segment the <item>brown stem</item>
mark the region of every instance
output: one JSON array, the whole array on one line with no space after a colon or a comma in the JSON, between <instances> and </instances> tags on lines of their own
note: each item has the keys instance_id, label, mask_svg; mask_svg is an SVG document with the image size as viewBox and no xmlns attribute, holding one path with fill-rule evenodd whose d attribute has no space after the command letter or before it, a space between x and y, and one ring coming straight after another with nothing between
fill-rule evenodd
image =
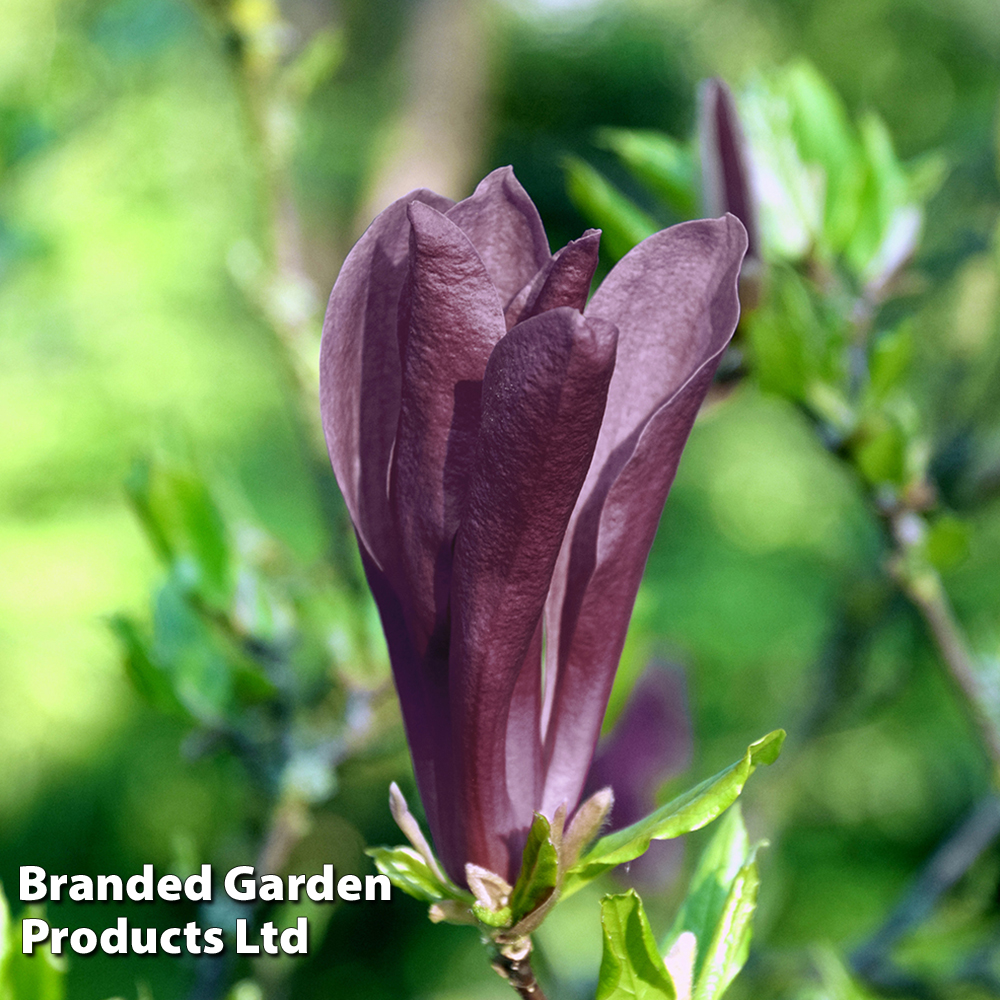
<instances>
[{"instance_id":1,"label":"brown stem","mask_svg":"<svg viewBox=\"0 0 1000 1000\"><path fill-rule=\"evenodd\" d=\"M916 571L908 566L907 554L911 546L906 519L917 517L912 513L893 513L891 523L897 546L897 554L889 568L903 592L922 616L941 658L962 695L991 760L994 784L1000 784L1000 728L989 708L973 655L953 611L940 577L933 567L923 563Z\"/></svg>"},{"instance_id":2,"label":"brown stem","mask_svg":"<svg viewBox=\"0 0 1000 1000\"><path fill-rule=\"evenodd\" d=\"M499 975L508 981L517 994L524 1000L546 1000L545 994L535 977L531 962L530 942L523 951L511 954L509 949L498 951L493 958L492 965Z\"/></svg>"},{"instance_id":3,"label":"brown stem","mask_svg":"<svg viewBox=\"0 0 1000 1000\"><path fill-rule=\"evenodd\" d=\"M935 852L909 889L875 934L852 954L852 967L870 981L882 981L890 971L888 956L893 946L907 931L923 922L933 910L940 898L961 878L1000 835L1000 799L991 794L979 804L947 838Z\"/></svg>"}]
</instances>

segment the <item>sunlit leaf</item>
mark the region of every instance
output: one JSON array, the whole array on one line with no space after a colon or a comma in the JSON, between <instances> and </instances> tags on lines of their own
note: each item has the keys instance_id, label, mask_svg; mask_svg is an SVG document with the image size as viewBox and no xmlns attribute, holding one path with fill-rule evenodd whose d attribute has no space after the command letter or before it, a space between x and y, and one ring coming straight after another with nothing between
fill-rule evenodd
<instances>
[{"instance_id":1,"label":"sunlit leaf","mask_svg":"<svg viewBox=\"0 0 1000 1000\"><path fill-rule=\"evenodd\" d=\"M674 1000L676 995L673 982L659 953L640 898L634 891L623 894L604 897L601 905L603 936L603 951L596 996L597 1000Z\"/></svg>"},{"instance_id":2,"label":"sunlit leaf","mask_svg":"<svg viewBox=\"0 0 1000 1000\"><path fill-rule=\"evenodd\" d=\"M471 894L462 891L438 878L420 853L411 847L400 846L392 848L382 847L368 849L365 853L373 859L378 870L389 878L391 883L410 896L427 903L435 903L444 900L456 900L471 906L474 900Z\"/></svg>"},{"instance_id":3,"label":"sunlit leaf","mask_svg":"<svg viewBox=\"0 0 1000 1000\"><path fill-rule=\"evenodd\" d=\"M652 839L670 839L700 828L713 820L734 802L757 765L774 763L779 754L786 734L781 730L776 730L750 746L743 757L733 765L635 823L600 839L569 871L563 889L563 896L567 895L616 865L635 859L645 851Z\"/></svg>"},{"instance_id":4,"label":"sunlit leaf","mask_svg":"<svg viewBox=\"0 0 1000 1000\"><path fill-rule=\"evenodd\" d=\"M556 888L558 874L558 853L552 839L549 821L541 814L535 814L523 853L521 869L511 897L511 909L515 923L532 911L548 898Z\"/></svg>"},{"instance_id":5,"label":"sunlit leaf","mask_svg":"<svg viewBox=\"0 0 1000 1000\"><path fill-rule=\"evenodd\" d=\"M8 923L8 941L6 958L0 965L0 1000L63 1000L66 991L65 984L66 958L53 955L47 942L34 945L32 955L24 955L21 941L23 922ZM22 918L44 918L44 912L38 907L30 907L22 914ZM6 909L5 900L1 908Z\"/></svg>"},{"instance_id":6,"label":"sunlit leaf","mask_svg":"<svg viewBox=\"0 0 1000 1000\"><path fill-rule=\"evenodd\" d=\"M665 943L670 944L688 930L697 938L693 996L697 1000L718 1000L746 961L750 939L750 920L755 907L759 881L754 858L757 848L750 846L739 806L737 803L719 823L711 840L700 858L687 895Z\"/></svg>"},{"instance_id":7,"label":"sunlit leaf","mask_svg":"<svg viewBox=\"0 0 1000 1000\"><path fill-rule=\"evenodd\" d=\"M206 485L193 470L160 462L141 461L134 465L126 483L130 499L155 548L182 584L214 608L225 609L231 600L233 587L230 547L224 520Z\"/></svg>"}]
</instances>

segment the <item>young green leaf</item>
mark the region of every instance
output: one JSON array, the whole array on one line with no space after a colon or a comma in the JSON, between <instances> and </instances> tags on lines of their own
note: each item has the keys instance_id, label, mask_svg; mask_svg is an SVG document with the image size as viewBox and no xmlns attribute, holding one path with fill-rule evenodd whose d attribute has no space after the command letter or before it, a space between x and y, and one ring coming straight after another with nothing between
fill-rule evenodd
<instances>
[{"instance_id":1,"label":"young green leaf","mask_svg":"<svg viewBox=\"0 0 1000 1000\"><path fill-rule=\"evenodd\" d=\"M613 151L636 178L682 218L695 217L697 201L694 157L689 146L658 132L607 128L600 131L597 137L598 143Z\"/></svg>"},{"instance_id":2,"label":"young green leaf","mask_svg":"<svg viewBox=\"0 0 1000 1000\"><path fill-rule=\"evenodd\" d=\"M569 156L564 163L567 179L567 190L571 201L588 220L603 230L602 247L617 261L636 245L661 228L654 220L615 187L602 175L582 160Z\"/></svg>"},{"instance_id":3,"label":"young green leaf","mask_svg":"<svg viewBox=\"0 0 1000 1000\"><path fill-rule=\"evenodd\" d=\"M431 869L424 857L416 849L402 846L393 848L381 847L368 849L365 853L372 857L379 872L387 876L392 884L409 895L424 902L434 903L450 899L473 905L473 896L448 883L443 882Z\"/></svg>"},{"instance_id":4,"label":"young green leaf","mask_svg":"<svg viewBox=\"0 0 1000 1000\"><path fill-rule=\"evenodd\" d=\"M558 852L552 837L549 821L538 812L534 818L523 853L521 869L511 896L511 909L515 923L541 905L556 889L558 877Z\"/></svg>"},{"instance_id":5,"label":"young green leaf","mask_svg":"<svg viewBox=\"0 0 1000 1000\"><path fill-rule=\"evenodd\" d=\"M738 803L721 820L712 839L700 858L686 898L665 943L673 943L685 932L692 932L697 940L693 996L694 1000L718 1000L747 959L750 937L750 920L755 906L758 882L755 860L756 847L750 847Z\"/></svg>"},{"instance_id":6,"label":"young green leaf","mask_svg":"<svg viewBox=\"0 0 1000 1000\"><path fill-rule=\"evenodd\" d=\"M676 993L672 979L658 951L641 900L633 889L624 894L605 897L602 902L603 951L596 1000L675 1000Z\"/></svg>"},{"instance_id":7,"label":"young green leaf","mask_svg":"<svg viewBox=\"0 0 1000 1000\"><path fill-rule=\"evenodd\" d=\"M126 673L138 692L156 708L170 714L189 718L189 714L178 698L172 684L169 672L154 661L153 655L145 638L134 621L125 615L113 615L108 623L111 629L121 644L123 653Z\"/></svg>"},{"instance_id":8,"label":"young green leaf","mask_svg":"<svg viewBox=\"0 0 1000 1000\"><path fill-rule=\"evenodd\" d=\"M751 936L751 918L755 909L759 884L759 877L752 850L750 859L736 874L726 898L717 927L704 952L698 959L699 968L692 1000L719 1000L747 959Z\"/></svg>"},{"instance_id":9,"label":"young green leaf","mask_svg":"<svg viewBox=\"0 0 1000 1000\"><path fill-rule=\"evenodd\" d=\"M185 588L195 593L211 607L225 611L231 601L233 586L230 546L225 522L206 484L194 471L182 467L146 461L134 464L126 483L126 488L134 508L155 548Z\"/></svg>"},{"instance_id":10,"label":"young green leaf","mask_svg":"<svg viewBox=\"0 0 1000 1000\"><path fill-rule=\"evenodd\" d=\"M564 897L618 864L632 860L644 853L652 839L670 839L700 828L715 819L736 800L747 780L759 764L772 764L779 754L786 734L781 730L776 730L750 746L741 760L633 824L602 838L569 870L562 891Z\"/></svg>"},{"instance_id":11,"label":"young green leaf","mask_svg":"<svg viewBox=\"0 0 1000 1000\"><path fill-rule=\"evenodd\" d=\"M685 931L693 931L700 945L695 968L700 971L703 964L703 954L719 923L734 879L748 859L749 843L738 802L719 820L712 838L703 852L690 883L686 897L667 936L665 948Z\"/></svg>"}]
</instances>

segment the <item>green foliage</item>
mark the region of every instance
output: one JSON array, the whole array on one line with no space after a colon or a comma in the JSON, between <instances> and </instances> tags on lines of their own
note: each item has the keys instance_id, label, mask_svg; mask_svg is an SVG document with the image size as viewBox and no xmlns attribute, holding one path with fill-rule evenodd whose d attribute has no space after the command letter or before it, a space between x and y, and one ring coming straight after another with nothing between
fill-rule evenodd
<instances>
[{"instance_id":1,"label":"green foliage","mask_svg":"<svg viewBox=\"0 0 1000 1000\"><path fill-rule=\"evenodd\" d=\"M598 227L602 229L602 247L615 259L620 258L639 242L656 232L660 228L651 217L603 177L600 173L578 158L570 157L565 162L568 193L577 208Z\"/></svg>"},{"instance_id":2,"label":"green foliage","mask_svg":"<svg viewBox=\"0 0 1000 1000\"><path fill-rule=\"evenodd\" d=\"M675 1000L676 994L673 982L657 949L651 928L641 901L634 891L621 895L607 896L601 902L601 917L604 944L596 1000Z\"/></svg>"},{"instance_id":3,"label":"green foliage","mask_svg":"<svg viewBox=\"0 0 1000 1000\"><path fill-rule=\"evenodd\" d=\"M718 774L659 808L648 816L627 827L599 839L569 871L563 889L564 897L617 865L633 860L645 852L651 840L670 839L701 828L718 816L736 800L749 777L760 764L772 764L779 755L785 736L784 731L778 730L751 744L741 759Z\"/></svg>"},{"instance_id":4,"label":"green foliage","mask_svg":"<svg viewBox=\"0 0 1000 1000\"><path fill-rule=\"evenodd\" d=\"M0 884L0 1000L62 1000L65 995L65 983L66 965L65 959L52 955L47 943L35 946L33 955L23 955L21 943L21 923L13 925L3 888ZM38 908L32 907L25 912L24 917L39 917L43 915Z\"/></svg>"},{"instance_id":5,"label":"green foliage","mask_svg":"<svg viewBox=\"0 0 1000 1000\"><path fill-rule=\"evenodd\" d=\"M597 134L597 141L606 148L612 150L628 168L630 172L667 206L682 218L691 216L697 208L697 186L695 158L690 148L663 134L649 131L632 131L621 129L602 129Z\"/></svg>"},{"instance_id":6,"label":"green foliage","mask_svg":"<svg viewBox=\"0 0 1000 1000\"><path fill-rule=\"evenodd\" d=\"M365 852L373 859L378 870L389 878L393 885L414 898L427 903L434 903L449 899L470 903L471 897L438 877L422 855L411 847L402 846L393 848L370 848Z\"/></svg>"},{"instance_id":7,"label":"green foliage","mask_svg":"<svg viewBox=\"0 0 1000 1000\"><path fill-rule=\"evenodd\" d=\"M511 896L510 905L512 913L512 920L515 924L540 907L557 889L560 874L559 855L558 849L553 840L551 827L548 820L541 814L535 814L522 855L521 868Z\"/></svg>"},{"instance_id":8,"label":"green foliage","mask_svg":"<svg viewBox=\"0 0 1000 1000\"><path fill-rule=\"evenodd\" d=\"M749 952L752 915L755 909L759 882L755 858L759 845L750 846L738 803L721 820L709 844L702 854L689 886L687 895L666 941L666 951L686 932L692 933L697 943L692 996L697 1000L718 1000L745 963Z\"/></svg>"}]
</instances>

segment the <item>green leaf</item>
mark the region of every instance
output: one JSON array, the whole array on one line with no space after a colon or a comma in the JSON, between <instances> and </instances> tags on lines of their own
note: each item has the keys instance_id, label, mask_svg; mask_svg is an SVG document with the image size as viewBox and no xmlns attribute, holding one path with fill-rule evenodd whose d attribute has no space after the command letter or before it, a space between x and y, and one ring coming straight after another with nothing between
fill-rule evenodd
<instances>
[{"instance_id":1,"label":"green leaf","mask_svg":"<svg viewBox=\"0 0 1000 1000\"><path fill-rule=\"evenodd\" d=\"M901 384L908 371L913 353L913 341L912 326L907 323L892 331L880 335L873 344L869 361L869 380L868 395L871 402L876 403L883 401L891 392Z\"/></svg>"},{"instance_id":2,"label":"green leaf","mask_svg":"<svg viewBox=\"0 0 1000 1000\"><path fill-rule=\"evenodd\" d=\"M939 570L948 570L960 564L969 554L971 541L969 525L952 515L945 514L936 519L927 533L925 543L927 559Z\"/></svg>"},{"instance_id":3,"label":"green leaf","mask_svg":"<svg viewBox=\"0 0 1000 1000\"><path fill-rule=\"evenodd\" d=\"M877 115L870 113L862 120L860 129L866 169L865 181L861 193L858 223L845 250L846 259L858 275L862 275L882 246L897 215L909 203L909 182L895 154L887 127Z\"/></svg>"},{"instance_id":4,"label":"green leaf","mask_svg":"<svg viewBox=\"0 0 1000 1000\"><path fill-rule=\"evenodd\" d=\"M400 846L392 848L382 847L367 849L365 853L373 859L378 871L387 876L392 884L409 895L424 902L433 903L451 899L472 905L473 897L454 886L444 882L437 877L421 854L411 847Z\"/></svg>"},{"instance_id":5,"label":"green leaf","mask_svg":"<svg viewBox=\"0 0 1000 1000\"><path fill-rule=\"evenodd\" d=\"M126 482L126 488L134 508L158 553L185 588L196 594L212 607L225 611L232 597L233 587L230 547L225 522L207 487L200 477L190 469L161 462L136 462Z\"/></svg>"},{"instance_id":6,"label":"green leaf","mask_svg":"<svg viewBox=\"0 0 1000 1000\"><path fill-rule=\"evenodd\" d=\"M803 280L791 268L778 266L772 269L771 291L765 304L750 316L747 324L748 338L754 362L753 368L762 390L798 401L805 401L808 386L820 375L828 349L829 338L821 320L817 314Z\"/></svg>"},{"instance_id":7,"label":"green leaf","mask_svg":"<svg viewBox=\"0 0 1000 1000\"><path fill-rule=\"evenodd\" d=\"M857 137L850 123L845 106L834 89L809 62L801 60L790 65L782 76L781 88L789 103L791 115L791 130L803 161L813 169L821 168L823 178L823 222L821 240L834 252L840 252L856 227L860 209L860 195L865 176L865 164Z\"/></svg>"},{"instance_id":8,"label":"green leaf","mask_svg":"<svg viewBox=\"0 0 1000 1000\"><path fill-rule=\"evenodd\" d=\"M652 932L640 898L631 890L626 894L607 896L602 900L603 951L596 1000L674 1000L676 994L673 982L656 947Z\"/></svg>"},{"instance_id":9,"label":"green leaf","mask_svg":"<svg viewBox=\"0 0 1000 1000\"><path fill-rule=\"evenodd\" d=\"M740 808L737 802L719 821L712 837L700 858L685 899L664 944L664 952L685 930L694 933L699 943L696 972L702 968L704 948L713 936L723 912L728 895L734 879L748 859L749 843Z\"/></svg>"},{"instance_id":10,"label":"green leaf","mask_svg":"<svg viewBox=\"0 0 1000 1000\"><path fill-rule=\"evenodd\" d=\"M188 713L177 697L168 672L154 660L148 645L134 621L123 614L110 617L108 624L122 646L126 674L138 692L155 707L166 713L188 717Z\"/></svg>"},{"instance_id":11,"label":"green leaf","mask_svg":"<svg viewBox=\"0 0 1000 1000\"><path fill-rule=\"evenodd\" d=\"M860 428L858 442L854 449L855 459L860 470L867 480L874 485L889 484L902 485L906 477L907 440L903 429L896 420L884 413L871 415Z\"/></svg>"},{"instance_id":12,"label":"green leaf","mask_svg":"<svg viewBox=\"0 0 1000 1000\"><path fill-rule=\"evenodd\" d=\"M695 217L697 210L696 175L694 157L689 147L661 133L607 128L598 132L598 142L615 153L633 175L672 210L685 219Z\"/></svg>"},{"instance_id":13,"label":"green leaf","mask_svg":"<svg viewBox=\"0 0 1000 1000\"><path fill-rule=\"evenodd\" d=\"M162 664L169 673L172 687L182 705L198 720L209 725L215 725L228 714L233 705L234 685L232 665L218 638L193 608L184 585L172 575L154 597L154 638L151 655L153 662Z\"/></svg>"},{"instance_id":14,"label":"green leaf","mask_svg":"<svg viewBox=\"0 0 1000 1000\"><path fill-rule=\"evenodd\" d=\"M755 173L762 179L758 187L760 224L765 256L797 261L810 252L822 233L825 189L825 177L821 169L807 165L791 135L791 111L787 98L765 82L759 81L739 96L740 117L750 148L750 157L756 168Z\"/></svg>"},{"instance_id":15,"label":"green leaf","mask_svg":"<svg viewBox=\"0 0 1000 1000\"><path fill-rule=\"evenodd\" d=\"M700 967L693 993L693 1000L718 1000L744 965L748 956L751 936L751 918L755 909L760 878L752 855L749 861L736 873L715 931L704 954L697 959Z\"/></svg>"},{"instance_id":16,"label":"green leaf","mask_svg":"<svg viewBox=\"0 0 1000 1000\"><path fill-rule=\"evenodd\" d=\"M542 814L536 813L523 852L521 869L511 896L511 909L515 923L534 910L553 894L558 880L558 851L552 839L549 821Z\"/></svg>"},{"instance_id":17,"label":"green leaf","mask_svg":"<svg viewBox=\"0 0 1000 1000\"><path fill-rule=\"evenodd\" d=\"M644 853L652 839L670 839L700 828L715 819L736 800L749 777L759 764L772 764L779 754L786 734L781 730L776 730L749 746L741 760L630 826L602 838L569 870L562 891L564 897L615 866L634 859Z\"/></svg>"},{"instance_id":18,"label":"green leaf","mask_svg":"<svg viewBox=\"0 0 1000 1000\"><path fill-rule=\"evenodd\" d=\"M616 260L622 257L637 244L661 228L656 222L586 162L574 157L567 157L563 164L567 175L567 191L570 199L579 211L596 226L602 229L602 247Z\"/></svg>"},{"instance_id":19,"label":"green leaf","mask_svg":"<svg viewBox=\"0 0 1000 1000\"><path fill-rule=\"evenodd\" d=\"M756 846L750 847L738 803L722 819L700 859L685 900L665 943L670 945L686 931L693 933L697 940L693 997L697 1000L718 1000L746 961L750 939L750 921L755 905L759 881L755 863Z\"/></svg>"}]
</instances>

